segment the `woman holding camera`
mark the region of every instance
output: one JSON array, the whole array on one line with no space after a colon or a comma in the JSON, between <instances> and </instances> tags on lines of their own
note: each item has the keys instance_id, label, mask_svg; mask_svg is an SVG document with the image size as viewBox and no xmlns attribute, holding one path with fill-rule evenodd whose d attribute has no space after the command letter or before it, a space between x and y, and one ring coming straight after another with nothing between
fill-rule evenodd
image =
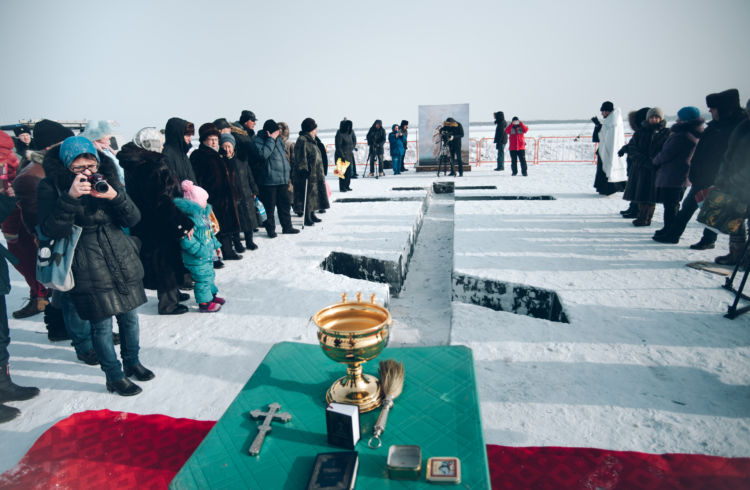
<instances>
[{"instance_id":1,"label":"woman holding camera","mask_svg":"<svg viewBox=\"0 0 750 490\"><path fill-rule=\"evenodd\" d=\"M144 273L135 243L122 231L122 227L133 227L140 219L140 212L124 191L113 161L97 150L87 138L80 136L68 137L58 148L51 149L45 158L44 165L46 176L39 184L38 193L39 222L42 233L52 238L63 238L70 235L74 224L83 228L75 252L72 267L75 285L69 293L80 318L90 321L94 349L106 376L106 389L124 396L139 394L142 390L127 378L132 376L141 381L151 380L155 375L139 362L139 326L136 308L147 301L142 281ZM117 318L120 331L122 364L117 360L112 335L112 316Z\"/></svg>"}]
</instances>

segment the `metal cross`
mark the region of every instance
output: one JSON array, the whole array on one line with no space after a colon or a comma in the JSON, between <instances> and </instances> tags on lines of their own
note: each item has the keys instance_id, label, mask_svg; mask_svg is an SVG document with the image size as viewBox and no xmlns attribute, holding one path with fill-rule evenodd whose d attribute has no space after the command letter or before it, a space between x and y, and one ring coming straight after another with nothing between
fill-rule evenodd
<instances>
[{"instance_id":1,"label":"metal cross","mask_svg":"<svg viewBox=\"0 0 750 490\"><path fill-rule=\"evenodd\" d=\"M285 423L291 420L292 416L288 413L277 413L281 406L275 402L268 405L268 411L256 410L251 411L250 414L253 418L265 417L264 421L258 428L258 432L249 449L249 454L255 456L259 454L266 434L272 430L271 423L275 418Z\"/></svg>"}]
</instances>

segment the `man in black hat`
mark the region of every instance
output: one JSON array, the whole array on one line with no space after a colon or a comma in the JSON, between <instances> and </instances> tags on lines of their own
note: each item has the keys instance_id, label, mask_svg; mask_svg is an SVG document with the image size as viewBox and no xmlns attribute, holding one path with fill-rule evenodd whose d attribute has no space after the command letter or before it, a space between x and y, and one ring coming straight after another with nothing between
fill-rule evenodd
<instances>
[{"instance_id":1,"label":"man in black hat","mask_svg":"<svg viewBox=\"0 0 750 490\"><path fill-rule=\"evenodd\" d=\"M238 158L246 160L251 164L251 169L253 163L251 159L252 153L251 143L255 135L254 127L255 127L257 119L255 113L249 110L243 110L236 124L242 131L233 133L237 142L236 149L238 154Z\"/></svg>"},{"instance_id":2,"label":"man in black hat","mask_svg":"<svg viewBox=\"0 0 750 490\"><path fill-rule=\"evenodd\" d=\"M31 136L31 129L26 125L21 125L13 129L15 136L13 139L15 148L15 151L18 155L22 159L26 157L27 152L30 148Z\"/></svg>"}]
</instances>

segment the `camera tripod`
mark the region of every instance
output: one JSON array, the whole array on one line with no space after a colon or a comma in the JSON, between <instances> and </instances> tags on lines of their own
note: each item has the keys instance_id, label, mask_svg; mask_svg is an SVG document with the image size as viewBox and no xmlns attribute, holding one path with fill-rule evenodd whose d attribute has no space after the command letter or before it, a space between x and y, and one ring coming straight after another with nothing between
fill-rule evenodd
<instances>
[{"instance_id":1,"label":"camera tripod","mask_svg":"<svg viewBox=\"0 0 750 490\"><path fill-rule=\"evenodd\" d=\"M750 305L738 308L738 305L741 298L747 301L750 301L750 297L743 293L748 277L748 272L750 272L750 267L746 268L741 280L738 288L735 288L733 284L735 278L741 266L747 258L748 254L750 251L750 239L748 239L745 246L743 253L737 263L730 277L726 279L723 288L735 293L735 298L733 304L728 307L728 312L725 316L726 318L733 319L742 314L750 311Z\"/></svg>"},{"instance_id":2,"label":"camera tripod","mask_svg":"<svg viewBox=\"0 0 750 490\"><path fill-rule=\"evenodd\" d=\"M447 175L447 170L449 164L451 169L453 172L453 163L450 151L446 139L441 139L441 146L437 158L437 175L439 178L441 170L442 169L444 175Z\"/></svg>"}]
</instances>

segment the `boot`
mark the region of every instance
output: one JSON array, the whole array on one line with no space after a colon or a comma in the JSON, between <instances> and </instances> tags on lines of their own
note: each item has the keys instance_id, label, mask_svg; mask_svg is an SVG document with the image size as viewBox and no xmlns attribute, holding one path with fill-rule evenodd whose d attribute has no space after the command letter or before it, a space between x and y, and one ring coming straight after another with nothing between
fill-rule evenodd
<instances>
[{"instance_id":1,"label":"boot","mask_svg":"<svg viewBox=\"0 0 750 490\"><path fill-rule=\"evenodd\" d=\"M638 206L639 210L638 213L638 217L633 221L633 225L638 227L645 226L650 226L651 222L655 209L655 204L649 204L639 203Z\"/></svg>"},{"instance_id":2,"label":"boot","mask_svg":"<svg viewBox=\"0 0 750 490\"><path fill-rule=\"evenodd\" d=\"M15 418L20 414L20 410L13 407L5 406L7 405L0 404L0 423L7 422Z\"/></svg>"},{"instance_id":3,"label":"boot","mask_svg":"<svg viewBox=\"0 0 750 490\"><path fill-rule=\"evenodd\" d=\"M743 251L744 253L745 243L736 240L732 240L733 236L730 234L729 254L715 258L714 262L721 265L728 265L733 266L737 264L742 257Z\"/></svg>"},{"instance_id":4,"label":"boot","mask_svg":"<svg viewBox=\"0 0 750 490\"><path fill-rule=\"evenodd\" d=\"M199 312L204 313L210 313L217 312L221 309L221 305L218 302L212 301L211 302L199 303Z\"/></svg>"},{"instance_id":5,"label":"boot","mask_svg":"<svg viewBox=\"0 0 750 490\"><path fill-rule=\"evenodd\" d=\"M239 233L236 233L231 236L231 240L233 245L233 247L236 252L237 253L241 253L245 251L245 248L242 243L239 236Z\"/></svg>"},{"instance_id":6,"label":"boot","mask_svg":"<svg viewBox=\"0 0 750 490\"><path fill-rule=\"evenodd\" d=\"M314 212L310 214L310 217L311 221L317 223L317 222L321 222L322 220L316 216Z\"/></svg>"},{"instance_id":7,"label":"boot","mask_svg":"<svg viewBox=\"0 0 750 490\"><path fill-rule=\"evenodd\" d=\"M626 210L620 211L620 215L621 214L623 218L637 218L639 211L639 207L638 203L634 202L631 201L629 206Z\"/></svg>"},{"instance_id":8,"label":"boot","mask_svg":"<svg viewBox=\"0 0 750 490\"><path fill-rule=\"evenodd\" d=\"M689 246L690 249L697 250L704 250L711 249L715 248L715 242L707 239L705 236L702 236L699 242L696 243Z\"/></svg>"},{"instance_id":9,"label":"boot","mask_svg":"<svg viewBox=\"0 0 750 490\"><path fill-rule=\"evenodd\" d=\"M277 237L277 233L275 231L275 226L273 226L273 227L267 224L265 226L267 232L268 238L272 238L270 239Z\"/></svg>"},{"instance_id":10,"label":"boot","mask_svg":"<svg viewBox=\"0 0 750 490\"><path fill-rule=\"evenodd\" d=\"M231 237L225 237L220 241L222 244L221 249L223 260L238 260L242 259L242 256L236 253L232 247L231 241Z\"/></svg>"},{"instance_id":11,"label":"boot","mask_svg":"<svg viewBox=\"0 0 750 490\"><path fill-rule=\"evenodd\" d=\"M107 380L106 388L110 393L115 392L121 396L131 396L136 395L142 392L142 389L137 385L133 383L126 377L125 377L120 380L111 383Z\"/></svg>"},{"instance_id":12,"label":"boot","mask_svg":"<svg viewBox=\"0 0 750 490\"><path fill-rule=\"evenodd\" d=\"M44 322L48 332L48 339L53 342L69 340L69 337L66 330L62 313L62 310L50 304L44 309Z\"/></svg>"},{"instance_id":13,"label":"boot","mask_svg":"<svg viewBox=\"0 0 750 490\"><path fill-rule=\"evenodd\" d=\"M2 372L0 372L0 404L9 401L21 401L28 400L35 397L39 394L39 389L35 387L21 387L12 382L9 373L9 368L7 364L2 367Z\"/></svg>"},{"instance_id":14,"label":"boot","mask_svg":"<svg viewBox=\"0 0 750 490\"><path fill-rule=\"evenodd\" d=\"M152 371L146 368L139 362L132 366L123 366L125 376L129 378L130 377L134 377L140 381L147 381L152 379L156 376Z\"/></svg>"},{"instance_id":15,"label":"boot","mask_svg":"<svg viewBox=\"0 0 750 490\"><path fill-rule=\"evenodd\" d=\"M246 250L252 251L257 249L259 247L254 243L253 238L253 230L249 230L244 232L245 242L245 246Z\"/></svg>"},{"instance_id":16,"label":"boot","mask_svg":"<svg viewBox=\"0 0 750 490\"><path fill-rule=\"evenodd\" d=\"M13 318L20 319L27 318L35 315L44 311L49 302L46 298L42 297L37 297L35 298L30 298L28 303L22 308L12 313Z\"/></svg>"},{"instance_id":17,"label":"boot","mask_svg":"<svg viewBox=\"0 0 750 490\"><path fill-rule=\"evenodd\" d=\"M93 348L88 351L83 353L77 353L77 358L88 365L98 365L99 363L98 359Z\"/></svg>"}]
</instances>

